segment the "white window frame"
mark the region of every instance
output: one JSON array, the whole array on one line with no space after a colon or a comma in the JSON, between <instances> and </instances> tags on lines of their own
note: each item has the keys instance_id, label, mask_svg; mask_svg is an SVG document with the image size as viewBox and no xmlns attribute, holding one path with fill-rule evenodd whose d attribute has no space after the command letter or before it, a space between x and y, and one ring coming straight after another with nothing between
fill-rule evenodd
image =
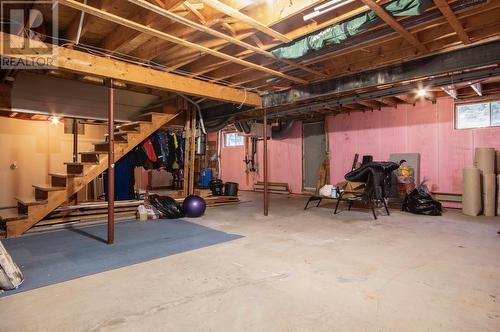
<instances>
[{"instance_id":1,"label":"white window frame","mask_svg":"<svg viewBox=\"0 0 500 332\"><path fill-rule=\"evenodd\" d=\"M487 128L496 127L500 127L500 124L492 124L492 104L495 103L499 102L499 100L478 100L478 101L467 103L457 103L455 104L454 115L454 128L458 130L475 129ZM488 104L489 119L489 123L487 125L481 126L459 127L459 114L458 116L459 108L461 107L469 105L474 105L477 104Z\"/></svg>"},{"instance_id":2,"label":"white window frame","mask_svg":"<svg viewBox=\"0 0 500 332\"><path fill-rule=\"evenodd\" d=\"M244 146L244 137L239 135L239 133L237 132L228 132L224 134L224 147L227 148L235 148L239 147ZM235 142L235 144L228 144L228 137L234 135L235 135L236 137L241 139L241 143Z\"/></svg>"}]
</instances>

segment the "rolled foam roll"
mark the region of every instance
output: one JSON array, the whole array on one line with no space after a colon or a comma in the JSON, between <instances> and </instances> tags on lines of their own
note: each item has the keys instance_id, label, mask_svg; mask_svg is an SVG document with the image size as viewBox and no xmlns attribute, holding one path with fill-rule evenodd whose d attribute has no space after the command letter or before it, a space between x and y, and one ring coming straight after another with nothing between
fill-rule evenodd
<instances>
[{"instance_id":1,"label":"rolled foam roll","mask_svg":"<svg viewBox=\"0 0 500 332\"><path fill-rule=\"evenodd\" d=\"M496 173L497 175L500 174L500 151L497 150L496 153Z\"/></svg>"},{"instance_id":2,"label":"rolled foam roll","mask_svg":"<svg viewBox=\"0 0 500 332\"><path fill-rule=\"evenodd\" d=\"M495 174L495 165L496 153L494 148L482 147L478 147L475 151L475 166L484 174Z\"/></svg>"},{"instance_id":3,"label":"rolled foam roll","mask_svg":"<svg viewBox=\"0 0 500 332\"><path fill-rule=\"evenodd\" d=\"M496 178L495 174L483 174L483 201L484 207L483 211L485 216L495 216L496 194Z\"/></svg>"},{"instance_id":4,"label":"rolled foam roll","mask_svg":"<svg viewBox=\"0 0 500 332\"><path fill-rule=\"evenodd\" d=\"M498 175L497 176L497 208L496 213L497 211L497 216L500 216L500 174Z\"/></svg>"},{"instance_id":5,"label":"rolled foam roll","mask_svg":"<svg viewBox=\"0 0 500 332\"><path fill-rule=\"evenodd\" d=\"M467 215L476 216L480 214L482 205L481 203L482 199L481 188L481 177L480 170L475 167L465 167L463 170L463 184L462 207L462 212Z\"/></svg>"}]
</instances>

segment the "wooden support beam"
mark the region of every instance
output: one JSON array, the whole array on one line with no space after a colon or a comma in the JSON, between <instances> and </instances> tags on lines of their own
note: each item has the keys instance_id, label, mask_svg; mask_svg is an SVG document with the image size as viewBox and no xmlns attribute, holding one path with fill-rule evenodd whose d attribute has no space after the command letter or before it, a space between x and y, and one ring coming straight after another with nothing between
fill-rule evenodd
<instances>
[{"instance_id":1,"label":"wooden support beam","mask_svg":"<svg viewBox=\"0 0 500 332\"><path fill-rule=\"evenodd\" d=\"M183 4L183 6L195 15L202 24L206 24L206 18L192 5L189 1L185 1Z\"/></svg>"},{"instance_id":2,"label":"wooden support beam","mask_svg":"<svg viewBox=\"0 0 500 332\"><path fill-rule=\"evenodd\" d=\"M286 59L280 60L270 52L253 45L244 42L239 39L232 37L206 26L192 21L162 8L144 0L128 0L129 2L165 17L171 20L185 25L197 30L227 41L246 49L273 59L276 61L281 61L295 68L298 68L317 75L326 78L325 74L316 71L307 67Z\"/></svg>"},{"instance_id":3,"label":"wooden support beam","mask_svg":"<svg viewBox=\"0 0 500 332\"><path fill-rule=\"evenodd\" d=\"M59 3L101 18L130 28L141 32L164 40L200 51L232 62L264 72L296 82L301 83L306 83L305 80L282 73L278 71L249 62L218 51L215 51L195 43L190 42L169 34L149 27L113 14L101 10L81 3L75 0L59 0Z\"/></svg>"},{"instance_id":4,"label":"wooden support beam","mask_svg":"<svg viewBox=\"0 0 500 332\"><path fill-rule=\"evenodd\" d=\"M374 100L367 100L365 101L359 101L358 103L367 107L371 109L381 110L381 104L378 102Z\"/></svg>"},{"instance_id":5,"label":"wooden support beam","mask_svg":"<svg viewBox=\"0 0 500 332\"><path fill-rule=\"evenodd\" d=\"M392 97L385 97L387 98L382 98L378 100L377 101L390 107L397 107L398 103L398 100L396 98Z\"/></svg>"},{"instance_id":6,"label":"wooden support beam","mask_svg":"<svg viewBox=\"0 0 500 332\"><path fill-rule=\"evenodd\" d=\"M268 35L276 39L286 43L291 41L291 39L284 35L270 28L264 24L258 21L253 18L248 16L233 8L217 0L200 0L205 4L227 15L243 22Z\"/></svg>"},{"instance_id":7,"label":"wooden support beam","mask_svg":"<svg viewBox=\"0 0 500 332\"><path fill-rule=\"evenodd\" d=\"M261 106L261 98L256 93L207 82L140 66L109 58L94 55L74 50L61 47L54 47L57 51L53 64L55 68L83 74L87 74L107 78L112 78L123 82L157 89L192 95L238 104L243 103L247 105L257 106ZM12 43L19 46L19 54L5 54L4 51L7 47L1 48L1 55L12 58L21 59L27 58L22 53L22 45L24 45L25 38L0 32L0 42L5 43ZM43 43L38 41L30 40L31 44L36 46L42 49L48 47Z\"/></svg>"},{"instance_id":8,"label":"wooden support beam","mask_svg":"<svg viewBox=\"0 0 500 332\"><path fill-rule=\"evenodd\" d=\"M434 2L437 7L441 12L460 39L464 44L469 44L471 43L470 39L468 35L459 21L457 17L450 7L446 0L434 0Z\"/></svg>"},{"instance_id":9,"label":"wooden support beam","mask_svg":"<svg viewBox=\"0 0 500 332\"><path fill-rule=\"evenodd\" d=\"M421 53L427 53L428 51L426 47L413 35L407 30L392 16L383 9L380 5L376 3L372 0L360 0L372 10L387 24L396 31L406 40L411 44L417 48Z\"/></svg>"}]
</instances>

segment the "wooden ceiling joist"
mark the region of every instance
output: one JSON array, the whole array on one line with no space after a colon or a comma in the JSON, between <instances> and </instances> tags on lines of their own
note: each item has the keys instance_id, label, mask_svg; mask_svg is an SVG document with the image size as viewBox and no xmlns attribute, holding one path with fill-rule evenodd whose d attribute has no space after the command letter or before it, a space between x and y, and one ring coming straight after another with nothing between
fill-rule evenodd
<instances>
[{"instance_id":1,"label":"wooden ceiling joist","mask_svg":"<svg viewBox=\"0 0 500 332\"><path fill-rule=\"evenodd\" d=\"M240 39L235 38L203 25L192 21L160 7L143 0L128 0L129 2L165 17L169 18L171 20L185 25L197 30L227 41L246 49L273 59L276 61L280 61L294 67L324 78L327 76L322 73L299 64L285 59L281 60L270 52L253 45L244 42Z\"/></svg>"},{"instance_id":2,"label":"wooden ceiling joist","mask_svg":"<svg viewBox=\"0 0 500 332\"><path fill-rule=\"evenodd\" d=\"M264 33L276 39L286 43L291 41L291 39L284 35L272 29L251 17L246 15L235 9L217 0L200 0L205 4L227 15L247 24Z\"/></svg>"},{"instance_id":3,"label":"wooden ceiling joist","mask_svg":"<svg viewBox=\"0 0 500 332\"><path fill-rule=\"evenodd\" d=\"M459 21L457 17L451 9L449 5L446 0L434 0L434 2L437 7L446 19L450 25L464 44L469 44L471 43L470 39L468 35Z\"/></svg>"},{"instance_id":4,"label":"wooden ceiling joist","mask_svg":"<svg viewBox=\"0 0 500 332\"><path fill-rule=\"evenodd\" d=\"M56 47L56 57L53 63L55 68L81 74L86 74L106 78L112 78L127 83L184 94L199 96L226 102L256 106L261 106L261 99L258 94L244 90L211 83L178 75L144 67L105 57L98 56L62 47ZM26 58L22 53L22 45L25 45L25 38L0 32L0 41L3 43L10 43L17 46L19 50L19 54L5 54L4 51L7 47L1 48L2 56L20 59ZM42 49L47 48L45 43L33 40L29 40L32 46Z\"/></svg>"},{"instance_id":5,"label":"wooden ceiling joist","mask_svg":"<svg viewBox=\"0 0 500 332\"><path fill-rule=\"evenodd\" d=\"M220 58L248 67L276 76L280 77L299 83L306 83L306 80L288 75L275 70L246 61L221 52L210 49L195 43L191 42L152 28L124 18L84 4L74 0L59 0L59 3L75 9L83 11L89 14L127 27L155 37L177 44L197 50L211 55Z\"/></svg>"},{"instance_id":6,"label":"wooden ceiling joist","mask_svg":"<svg viewBox=\"0 0 500 332\"><path fill-rule=\"evenodd\" d=\"M372 10L387 24L396 31L406 40L411 44L417 48L420 52L424 53L428 52L427 48L413 35L407 30L392 16L383 9L380 5L376 3L372 0L360 0Z\"/></svg>"}]
</instances>

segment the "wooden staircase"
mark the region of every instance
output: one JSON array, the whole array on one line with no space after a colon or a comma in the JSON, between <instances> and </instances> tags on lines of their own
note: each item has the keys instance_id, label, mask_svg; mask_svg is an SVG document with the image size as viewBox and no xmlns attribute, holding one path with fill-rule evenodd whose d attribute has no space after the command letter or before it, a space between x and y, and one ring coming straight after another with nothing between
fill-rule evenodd
<instances>
[{"instance_id":1,"label":"wooden staircase","mask_svg":"<svg viewBox=\"0 0 500 332\"><path fill-rule=\"evenodd\" d=\"M17 211L5 211L0 216L0 221L6 231L6 237L15 237L23 234L53 210L68 201L77 192L108 168L108 140L94 144L94 151L86 152L80 152L80 162L65 162L67 174L49 174L50 180L50 185L33 185L34 191L34 197L26 198L16 198L18 203ZM165 113L147 113L142 115L135 121L118 126L114 133L115 137L114 154L117 161L157 130L177 117L182 111L173 114Z\"/></svg>"}]
</instances>

